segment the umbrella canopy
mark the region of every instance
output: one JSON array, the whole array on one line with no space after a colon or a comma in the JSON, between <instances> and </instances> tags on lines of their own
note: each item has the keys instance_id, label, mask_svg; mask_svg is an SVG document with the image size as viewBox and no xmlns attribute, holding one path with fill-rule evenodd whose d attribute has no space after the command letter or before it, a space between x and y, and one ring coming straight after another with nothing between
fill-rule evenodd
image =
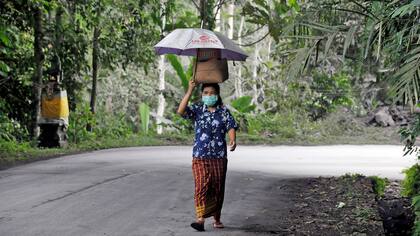
<instances>
[{"instance_id":1,"label":"umbrella canopy","mask_svg":"<svg viewBox=\"0 0 420 236\"><path fill-rule=\"evenodd\" d=\"M245 61L247 57L248 57L244 51L231 40L225 36L219 33L204 29L194 28L185 28L183 29L177 29L170 33L157 44L154 47L158 55L167 54L172 54L190 56L197 56L199 49L220 49L222 59L241 61Z\"/></svg>"}]
</instances>

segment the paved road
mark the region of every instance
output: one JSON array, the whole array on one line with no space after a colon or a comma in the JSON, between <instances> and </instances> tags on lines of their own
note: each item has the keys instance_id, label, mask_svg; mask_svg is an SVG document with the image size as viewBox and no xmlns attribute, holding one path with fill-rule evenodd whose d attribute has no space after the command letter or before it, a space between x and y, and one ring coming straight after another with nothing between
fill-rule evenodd
<instances>
[{"instance_id":1,"label":"paved road","mask_svg":"<svg viewBox=\"0 0 420 236\"><path fill-rule=\"evenodd\" d=\"M196 235L265 235L282 232L282 226L278 224L292 206L283 187L289 178L340 175L346 173L358 173L393 178L402 178L401 170L415 162L414 157L402 157L401 146L339 146L297 147L283 146L276 147L256 146L240 147L229 156L229 166L226 197L222 220L228 227L223 230L212 230L208 221L205 233L195 233L188 225L193 219L193 182L191 174L190 147L154 147L115 149L68 156L38 162L0 171L0 236L51 235L124 235L177 235L181 236Z\"/></svg>"}]
</instances>

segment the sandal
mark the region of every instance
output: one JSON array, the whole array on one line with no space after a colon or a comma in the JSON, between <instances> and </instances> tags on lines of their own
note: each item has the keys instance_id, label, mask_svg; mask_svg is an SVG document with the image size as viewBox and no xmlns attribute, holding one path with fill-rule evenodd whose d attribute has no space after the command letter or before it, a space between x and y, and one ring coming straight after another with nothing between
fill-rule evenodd
<instances>
[{"instance_id":1,"label":"sandal","mask_svg":"<svg viewBox=\"0 0 420 236\"><path fill-rule=\"evenodd\" d=\"M219 223L214 222L213 225L214 228L220 228L218 229L224 228L224 227L223 223L219 222Z\"/></svg>"},{"instance_id":2,"label":"sandal","mask_svg":"<svg viewBox=\"0 0 420 236\"><path fill-rule=\"evenodd\" d=\"M194 222L192 224L191 222L191 227L198 231L203 232L201 231L205 231L204 227L204 223Z\"/></svg>"}]
</instances>

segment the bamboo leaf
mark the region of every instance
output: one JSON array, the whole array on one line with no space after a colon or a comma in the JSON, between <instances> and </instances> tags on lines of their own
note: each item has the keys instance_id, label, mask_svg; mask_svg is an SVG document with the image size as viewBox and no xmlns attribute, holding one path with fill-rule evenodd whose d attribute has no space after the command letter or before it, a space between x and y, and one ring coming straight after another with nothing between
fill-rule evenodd
<instances>
[{"instance_id":1,"label":"bamboo leaf","mask_svg":"<svg viewBox=\"0 0 420 236\"><path fill-rule=\"evenodd\" d=\"M402 6L394 10L395 11L391 14L391 18L402 17L408 14L410 14L415 10L417 6L416 7L416 2L413 1L413 2Z\"/></svg>"},{"instance_id":2,"label":"bamboo leaf","mask_svg":"<svg viewBox=\"0 0 420 236\"><path fill-rule=\"evenodd\" d=\"M375 26L377 24L376 22L372 24L369 30L369 35L368 40L367 40L365 49L364 54L364 56L365 60L368 56L370 47L373 42L372 43L372 38L373 38L375 31L376 33Z\"/></svg>"},{"instance_id":3,"label":"bamboo leaf","mask_svg":"<svg viewBox=\"0 0 420 236\"><path fill-rule=\"evenodd\" d=\"M378 60L380 56L380 52L382 44L382 27L383 23L382 20L379 24L378 40L377 47L377 52L376 56L377 60Z\"/></svg>"},{"instance_id":4,"label":"bamboo leaf","mask_svg":"<svg viewBox=\"0 0 420 236\"><path fill-rule=\"evenodd\" d=\"M343 61L345 58L345 56L348 49L350 45L354 38L354 34L357 28L356 24L355 26L354 24L349 30L346 35L346 37L343 48Z\"/></svg>"},{"instance_id":5,"label":"bamboo leaf","mask_svg":"<svg viewBox=\"0 0 420 236\"><path fill-rule=\"evenodd\" d=\"M139 105L139 109L141 124L141 128L144 134L148 134L150 117L150 109L148 105L144 103L142 103Z\"/></svg>"},{"instance_id":6,"label":"bamboo leaf","mask_svg":"<svg viewBox=\"0 0 420 236\"><path fill-rule=\"evenodd\" d=\"M305 59L309 49L307 48L300 48L299 50L298 48L296 55L294 59L291 63L289 67L288 74L288 78L294 79L299 73L299 72L301 69L302 65L302 61L306 61Z\"/></svg>"},{"instance_id":7,"label":"bamboo leaf","mask_svg":"<svg viewBox=\"0 0 420 236\"><path fill-rule=\"evenodd\" d=\"M255 110L256 106L251 104L252 100L252 97L250 96L242 96L232 101L231 104L235 109L241 113L248 113L254 110Z\"/></svg>"},{"instance_id":8,"label":"bamboo leaf","mask_svg":"<svg viewBox=\"0 0 420 236\"><path fill-rule=\"evenodd\" d=\"M173 67L177 74L185 91L188 89L188 81L189 81L185 72L180 62L176 56L171 54L168 54L167 57L172 67Z\"/></svg>"},{"instance_id":9,"label":"bamboo leaf","mask_svg":"<svg viewBox=\"0 0 420 236\"><path fill-rule=\"evenodd\" d=\"M192 76L193 76L193 72L195 61L195 59L191 60L186 73L187 80L191 80Z\"/></svg>"},{"instance_id":10,"label":"bamboo leaf","mask_svg":"<svg viewBox=\"0 0 420 236\"><path fill-rule=\"evenodd\" d=\"M328 32L332 33L338 31L330 26L324 25L317 23L300 23L300 25L305 26L310 28L319 30L324 32Z\"/></svg>"},{"instance_id":11,"label":"bamboo leaf","mask_svg":"<svg viewBox=\"0 0 420 236\"><path fill-rule=\"evenodd\" d=\"M336 36L337 32L335 32L329 36L327 41L325 45L324 55L324 59L326 59L332 43Z\"/></svg>"}]
</instances>

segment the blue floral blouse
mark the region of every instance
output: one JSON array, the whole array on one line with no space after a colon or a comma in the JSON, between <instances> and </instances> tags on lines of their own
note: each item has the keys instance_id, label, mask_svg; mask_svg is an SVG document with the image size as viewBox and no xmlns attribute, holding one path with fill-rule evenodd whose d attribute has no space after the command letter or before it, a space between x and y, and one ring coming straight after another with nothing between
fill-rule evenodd
<instances>
[{"instance_id":1,"label":"blue floral blouse","mask_svg":"<svg viewBox=\"0 0 420 236\"><path fill-rule=\"evenodd\" d=\"M200 102L187 107L183 116L184 118L193 120L195 124L195 137L192 158L208 159L227 158L227 153L226 134L231 128L237 130L238 126L230 112L225 106L217 106L215 112L210 112L207 107L207 106Z\"/></svg>"}]
</instances>

